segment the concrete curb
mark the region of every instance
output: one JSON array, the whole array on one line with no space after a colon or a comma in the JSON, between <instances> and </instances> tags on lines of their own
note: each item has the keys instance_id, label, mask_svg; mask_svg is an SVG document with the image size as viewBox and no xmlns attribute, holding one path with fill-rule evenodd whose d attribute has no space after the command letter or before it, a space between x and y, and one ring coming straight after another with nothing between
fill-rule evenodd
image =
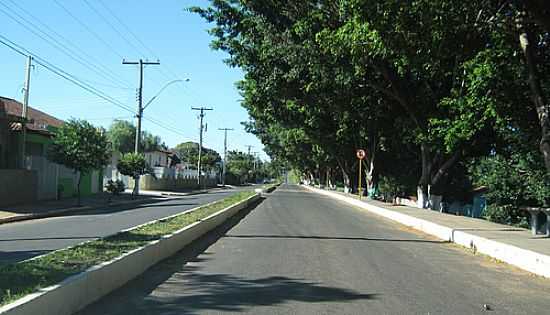
<instances>
[{"instance_id":1,"label":"concrete curb","mask_svg":"<svg viewBox=\"0 0 550 315\"><path fill-rule=\"evenodd\" d=\"M550 278L550 256L544 255L533 251L527 250L511 245L495 241L468 233L464 231L441 225L425 220L417 218L370 204L365 203L359 200L331 192L303 185L306 189L347 203L407 226L431 235L435 236L440 239L455 243L504 262L543 277Z\"/></svg>"},{"instance_id":2,"label":"concrete curb","mask_svg":"<svg viewBox=\"0 0 550 315\"><path fill-rule=\"evenodd\" d=\"M258 200L260 195L256 194L236 204L221 210L199 221L185 227L175 232L109 261L92 267L81 273L70 277L56 285L45 288L0 308L0 315L12 315L35 314L70 315L80 310L140 275L155 264L173 255L190 243L222 224L228 219Z\"/></svg>"},{"instance_id":3,"label":"concrete curb","mask_svg":"<svg viewBox=\"0 0 550 315\"><path fill-rule=\"evenodd\" d=\"M11 216L11 217L0 218L0 225L2 224L23 221L38 219L42 218L53 217L68 213L74 212L91 210L98 209L104 206L82 206L80 207L74 207L57 210L50 211L42 213L35 213L20 215ZM114 202L107 204L103 205L108 207L126 205L137 204L142 202L145 200L129 200L127 201ZM151 202L160 202L165 200L157 200ZM158 198L165 198L167 201L167 197L158 196Z\"/></svg>"}]
</instances>

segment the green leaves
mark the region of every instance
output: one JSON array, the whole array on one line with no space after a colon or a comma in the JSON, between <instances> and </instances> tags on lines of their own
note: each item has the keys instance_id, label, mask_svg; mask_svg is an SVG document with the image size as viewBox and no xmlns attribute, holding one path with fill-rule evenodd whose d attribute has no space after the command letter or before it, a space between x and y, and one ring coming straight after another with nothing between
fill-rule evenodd
<instances>
[{"instance_id":1,"label":"green leaves","mask_svg":"<svg viewBox=\"0 0 550 315\"><path fill-rule=\"evenodd\" d=\"M131 122L123 120L115 120L109 128L107 135L112 145L113 150L123 153L133 152L135 148L136 127ZM140 151L145 152L149 152L168 148L166 146L162 141L160 137L153 135L146 131L142 131L140 146Z\"/></svg>"},{"instance_id":2,"label":"green leaves","mask_svg":"<svg viewBox=\"0 0 550 315\"><path fill-rule=\"evenodd\" d=\"M136 178L142 175L150 174L154 173L151 168L146 161L144 155L140 153L127 153L123 154L118 162L117 167L118 171L123 175L130 176Z\"/></svg>"},{"instance_id":3,"label":"green leaves","mask_svg":"<svg viewBox=\"0 0 550 315\"><path fill-rule=\"evenodd\" d=\"M48 157L51 161L65 166L76 171L83 173L88 173L92 171L101 169L107 164L110 157L110 145L103 129L95 127L86 121L71 119L56 130L53 142L49 148Z\"/></svg>"},{"instance_id":4,"label":"green leaves","mask_svg":"<svg viewBox=\"0 0 550 315\"><path fill-rule=\"evenodd\" d=\"M242 68L246 77L238 86L251 120L247 128L261 139L272 158L281 159L311 176L322 168L341 170L340 180L349 176L355 162L354 152L355 148L366 148L384 158L374 162L376 168L415 190L418 183L423 187L450 184L453 172L460 172L463 179L466 175L462 165L470 159L501 153L507 155L518 148L531 147L530 151L536 150L534 139L539 139L540 130L529 99L530 95L513 20L515 9L490 0L473 1L421 0L402 1L394 0L293 1L251 1L213 0L207 9L193 9L214 25L212 31L214 47L229 53L230 65ZM540 49L541 74L549 71L550 49ZM549 46L547 34L539 38L541 47ZM541 87L549 94L550 85Z\"/></svg>"},{"instance_id":5,"label":"green leaves","mask_svg":"<svg viewBox=\"0 0 550 315\"><path fill-rule=\"evenodd\" d=\"M177 145L174 150L180 159L184 162L189 164L193 166L198 164L198 148L199 144L192 142L185 142ZM203 167L210 169L214 168L221 162L221 158L218 152L215 151L215 150L203 147L202 150L202 155L201 159Z\"/></svg>"}]
</instances>

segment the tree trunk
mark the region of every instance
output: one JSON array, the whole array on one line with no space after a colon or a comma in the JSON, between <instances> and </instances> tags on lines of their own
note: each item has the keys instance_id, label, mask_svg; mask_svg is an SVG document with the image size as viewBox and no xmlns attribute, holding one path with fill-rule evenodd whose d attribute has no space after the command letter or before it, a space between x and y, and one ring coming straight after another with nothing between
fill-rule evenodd
<instances>
[{"instance_id":1,"label":"tree trunk","mask_svg":"<svg viewBox=\"0 0 550 315\"><path fill-rule=\"evenodd\" d=\"M80 189L81 183L82 173L80 172L78 172L77 190L77 206L81 207L81 193Z\"/></svg>"},{"instance_id":2,"label":"tree trunk","mask_svg":"<svg viewBox=\"0 0 550 315\"><path fill-rule=\"evenodd\" d=\"M329 167L327 167L326 172L326 185L328 189L331 189L332 187L332 181L331 176L332 176L331 172L331 168Z\"/></svg>"},{"instance_id":3,"label":"tree trunk","mask_svg":"<svg viewBox=\"0 0 550 315\"><path fill-rule=\"evenodd\" d=\"M134 187L132 193L132 199L136 196L138 195L139 176L134 176Z\"/></svg>"},{"instance_id":4,"label":"tree trunk","mask_svg":"<svg viewBox=\"0 0 550 315\"><path fill-rule=\"evenodd\" d=\"M430 150L428 143L422 143L421 147L422 172L417 189L417 206L420 208L427 208L428 206L429 191L431 179L431 172L432 164Z\"/></svg>"},{"instance_id":5,"label":"tree trunk","mask_svg":"<svg viewBox=\"0 0 550 315\"><path fill-rule=\"evenodd\" d=\"M528 79L533 101L539 120L539 124L541 128L541 133L540 150L543 156L543 157L547 172L550 173L550 107L542 91L540 79L535 58L534 48L531 42L532 35L526 29L524 25L519 37L521 47L525 57L529 75Z\"/></svg>"},{"instance_id":6,"label":"tree trunk","mask_svg":"<svg viewBox=\"0 0 550 315\"><path fill-rule=\"evenodd\" d=\"M343 167L340 167L340 168L342 172L342 176L343 180L344 188L346 191L347 192L351 192L346 190L349 189L350 189L351 183L351 181L349 175Z\"/></svg>"}]
</instances>

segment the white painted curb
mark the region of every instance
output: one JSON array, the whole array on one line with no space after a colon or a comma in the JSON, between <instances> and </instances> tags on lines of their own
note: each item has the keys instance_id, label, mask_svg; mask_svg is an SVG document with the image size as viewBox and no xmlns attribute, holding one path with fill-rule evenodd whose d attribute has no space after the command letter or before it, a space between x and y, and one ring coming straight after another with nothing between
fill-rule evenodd
<instances>
[{"instance_id":1,"label":"white painted curb","mask_svg":"<svg viewBox=\"0 0 550 315\"><path fill-rule=\"evenodd\" d=\"M455 243L470 248L474 249L478 252L489 256L540 276L550 278L550 256L545 255L532 251L467 233L459 229L455 229L441 225L428 221L366 203L356 199L332 192L302 185L311 191L328 196L366 210L373 213L415 229L435 236L440 239Z\"/></svg>"},{"instance_id":2,"label":"white painted curb","mask_svg":"<svg viewBox=\"0 0 550 315\"><path fill-rule=\"evenodd\" d=\"M71 315L135 278L157 263L175 254L188 244L222 224L229 218L259 199L260 195L256 194L239 203L219 211L201 220L185 227L173 233L134 250L112 260L90 268L84 272L70 277L59 284L42 289L36 293L30 294L12 303L0 308L0 315L27 315L32 314L51 315Z\"/></svg>"}]
</instances>

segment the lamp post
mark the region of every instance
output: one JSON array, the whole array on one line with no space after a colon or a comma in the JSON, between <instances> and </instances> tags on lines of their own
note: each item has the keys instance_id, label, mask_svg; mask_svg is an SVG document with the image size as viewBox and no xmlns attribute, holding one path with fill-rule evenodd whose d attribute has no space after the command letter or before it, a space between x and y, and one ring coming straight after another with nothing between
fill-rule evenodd
<instances>
[{"instance_id":1,"label":"lamp post","mask_svg":"<svg viewBox=\"0 0 550 315\"><path fill-rule=\"evenodd\" d=\"M179 80L174 80L167 83L146 103L143 107L143 109L146 109L162 92L168 87L173 84L181 82L188 82L191 80L187 78L188 79L183 80L177 79Z\"/></svg>"},{"instance_id":2,"label":"lamp post","mask_svg":"<svg viewBox=\"0 0 550 315\"><path fill-rule=\"evenodd\" d=\"M142 81L142 75L141 73L140 86L140 90L139 99L140 97L138 115L137 114L138 119L138 125L136 129L136 135L135 152L139 154L139 145L141 138L141 120L143 116L143 111L170 85L180 82L188 82L190 79L180 80L175 80L171 81L166 84L143 106L141 106L142 92L142 87L141 89ZM139 178L135 180L134 192L136 195L139 194ZM140 66L142 63L140 59Z\"/></svg>"}]
</instances>

